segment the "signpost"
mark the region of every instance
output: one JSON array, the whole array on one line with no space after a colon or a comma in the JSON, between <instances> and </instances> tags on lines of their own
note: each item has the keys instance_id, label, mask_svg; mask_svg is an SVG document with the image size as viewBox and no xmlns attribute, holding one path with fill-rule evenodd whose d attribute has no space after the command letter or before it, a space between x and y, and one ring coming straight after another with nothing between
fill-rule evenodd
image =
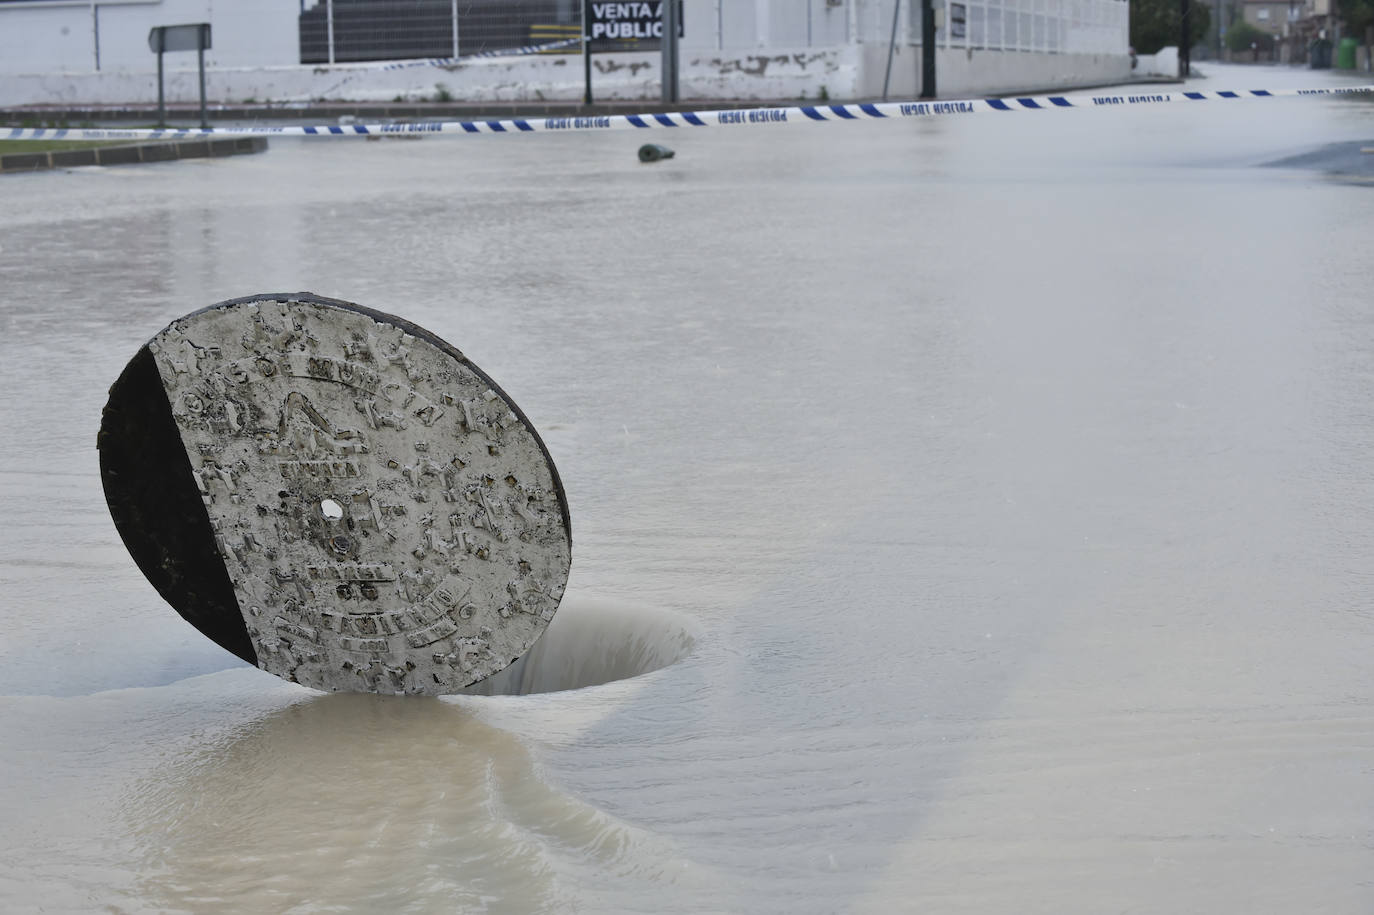
<instances>
[{"instance_id":1,"label":"signpost","mask_svg":"<svg viewBox=\"0 0 1374 915\"><path fill-rule=\"evenodd\" d=\"M677 0L675 10L665 10L663 0L643 0L639 2L602 2L598 0L591 0L586 4L591 13L586 19L590 40L598 43L598 48L605 49L610 42L653 41L663 38L666 17L671 16L676 19L677 34L680 38L683 34L682 0Z\"/></svg>"},{"instance_id":2,"label":"signpost","mask_svg":"<svg viewBox=\"0 0 1374 915\"><path fill-rule=\"evenodd\" d=\"M593 50L609 50L627 42L647 42L662 41L663 63L663 97L665 102L676 102L678 98L678 47L676 38L684 36L683 0L668 4L660 0L641 0L637 2L603 2L599 0L582 0L584 77L584 105L593 104L591 57ZM663 40L666 33L670 40Z\"/></svg>"},{"instance_id":3,"label":"signpost","mask_svg":"<svg viewBox=\"0 0 1374 915\"><path fill-rule=\"evenodd\" d=\"M664 53L664 102L677 102L677 39L683 36L683 0L668 4L661 0L640 0L636 3L605 3L601 0L583 0L583 104L592 104L592 51L609 51L632 41L637 45L642 41L662 41L661 48ZM664 41L665 33L672 39Z\"/></svg>"},{"instance_id":4,"label":"signpost","mask_svg":"<svg viewBox=\"0 0 1374 915\"><path fill-rule=\"evenodd\" d=\"M204 51L211 48L211 23L195 23L179 25L154 27L150 30L148 38L150 49L158 55L158 92L159 126L166 126L163 57L164 52L197 50L198 56L201 128L207 128Z\"/></svg>"}]
</instances>

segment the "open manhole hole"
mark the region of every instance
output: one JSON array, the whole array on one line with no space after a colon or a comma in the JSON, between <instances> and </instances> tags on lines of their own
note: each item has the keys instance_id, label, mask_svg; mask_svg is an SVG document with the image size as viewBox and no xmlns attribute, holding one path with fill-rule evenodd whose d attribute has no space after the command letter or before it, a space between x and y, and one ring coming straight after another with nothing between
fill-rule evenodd
<instances>
[{"instance_id":1,"label":"open manhole hole","mask_svg":"<svg viewBox=\"0 0 1374 915\"><path fill-rule=\"evenodd\" d=\"M695 646L696 630L688 619L665 610L578 599L568 596L538 642L522 657L502 671L461 691L468 695L524 695L577 689L635 678L670 666L686 658Z\"/></svg>"}]
</instances>

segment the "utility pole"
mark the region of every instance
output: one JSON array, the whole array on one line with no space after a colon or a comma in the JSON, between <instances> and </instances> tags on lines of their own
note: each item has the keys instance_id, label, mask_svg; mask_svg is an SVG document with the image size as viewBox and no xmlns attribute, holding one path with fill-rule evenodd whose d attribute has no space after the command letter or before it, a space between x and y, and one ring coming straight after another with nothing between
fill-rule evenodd
<instances>
[{"instance_id":1,"label":"utility pole","mask_svg":"<svg viewBox=\"0 0 1374 915\"><path fill-rule=\"evenodd\" d=\"M451 0L452 47L452 56L455 60L460 57L459 40L459 23L458 0Z\"/></svg>"},{"instance_id":2,"label":"utility pole","mask_svg":"<svg viewBox=\"0 0 1374 915\"><path fill-rule=\"evenodd\" d=\"M591 0L583 0L582 7L582 31L584 75L584 89L583 104L589 106L593 104L591 53Z\"/></svg>"},{"instance_id":3,"label":"utility pole","mask_svg":"<svg viewBox=\"0 0 1374 915\"><path fill-rule=\"evenodd\" d=\"M662 14L661 67L662 99L665 104L676 104L679 100L679 91L678 78L679 70L678 47L678 0L662 0Z\"/></svg>"},{"instance_id":4,"label":"utility pole","mask_svg":"<svg viewBox=\"0 0 1374 915\"><path fill-rule=\"evenodd\" d=\"M198 53L199 87L200 109L200 127L207 130L209 126L207 117L206 102L205 62L204 55L205 47L208 41L201 40L197 49Z\"/></svg>"},{"instance_id":5,"label":"utility pole","mask_svg":"<svg viewBox=\"0 0 1374 915\"><path fill-rule=\"evenodd\" d=\"M1216 61L1221 61L1223 56L1223 35L1226 27L1222 17L1222 4L1221 0L1216 0L1214 21Z\"/></svg>"},{"instance_id":6,"label":"utility pole","mask_svg":"<svg viewBox=\"0 0 1374 915\"><path fill-rule=\"evenodd\" d=\"M94 69L100 72L100 47L99 24L99 7L95 0L91 0L90 6L93 35L94 63Z\"/></svg>"},{"instance_id":7,"label":"utility pole","mask_svg":"<svg viewBox=\"0 0 1374 915\"><path fill-rule=\"evenodd\" d=\"M1179 63L1179 79L1185 79L1189 76L1190 68L1190 49L1191 45L1190 24L1190 10L1191 0L1180 0L1181 16L1181 27L1178 59Z\"/></svg>"},{"instance_id":8,"label":"utility pole","mask_svg":"<svg viewBox=\"0 0 1374 915\"><path fill-rule=\"evenodd\" d=\"M935 12L933 0L921 0L922 43L922 83L921 98L936 98L936 31Z\"/></svg>"}]
</instances>

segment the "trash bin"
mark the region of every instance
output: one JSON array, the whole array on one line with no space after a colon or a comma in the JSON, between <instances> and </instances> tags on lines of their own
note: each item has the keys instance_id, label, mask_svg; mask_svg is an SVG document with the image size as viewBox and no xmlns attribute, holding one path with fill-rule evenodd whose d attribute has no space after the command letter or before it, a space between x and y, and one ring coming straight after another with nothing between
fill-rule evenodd
<instances>
[{"instance_id":1,"label":"trash bin","mask_svg":"<svg viewBox=\"0 0 1374 915\"><path fill-rule=\"evenodd\" d=\"M1358 41L1352 37L1345 37L1340 40L1336 50L1335 67L1339 69L1351 70L1355 69L1355 60Z\"/></svg>"},{"instance_id":2,"label":"trash bin","mask_svg":"<svg viewBox=\"0 0 1374 915\"><path fill-rule=\"evenodd\" d=\"M1332 43L1326 39L1316 39L1309 45L1309 65L1311 69L1325 69L1331 67Z\"/></svg>"}]
</instances>

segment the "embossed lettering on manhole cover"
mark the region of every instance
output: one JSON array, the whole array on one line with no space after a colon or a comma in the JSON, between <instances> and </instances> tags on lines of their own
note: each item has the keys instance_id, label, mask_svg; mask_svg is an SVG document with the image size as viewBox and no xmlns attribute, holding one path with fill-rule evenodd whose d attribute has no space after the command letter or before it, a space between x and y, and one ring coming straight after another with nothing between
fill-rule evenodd
<instances>
[{"instance_id":1,"label":"embossed lettering on manhole cover","mask_svg":"<svg viewBox=\"0 0 1374 915\"><path fill-rule=\"evenodd\" d=\"M562 485L542 440L508 396L454 348L413 323L344 302L295 293L228 301L175 321L138 352L111 390L99 437L102 477L115 524L142 571L181 615L220 645L273 674L320 690L439 694L454 692L502 670L529 649L551 620L564 591L570 563L570 527Z\"/></svg>"}]
</instances>

